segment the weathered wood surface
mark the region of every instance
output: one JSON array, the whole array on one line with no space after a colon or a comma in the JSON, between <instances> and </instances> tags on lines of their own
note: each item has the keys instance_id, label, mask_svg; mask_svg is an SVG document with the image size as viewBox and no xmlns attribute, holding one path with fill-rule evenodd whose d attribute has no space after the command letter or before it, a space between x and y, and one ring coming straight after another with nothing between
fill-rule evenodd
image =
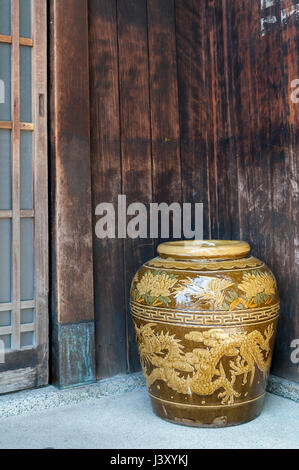
<instances>
[{"instance_id":1,"label":"weathered wood surface","mask_svg":"<svg viewBox=\"0 0 299 470\"><path fill-rule=\"evenodd\" d=\"M92 244L92 221L91 192L89 91L88 0L52 0L50 16L50 56L51 64L50 87L50 99L51 126L50 139L51 199L51 275L52 301L51 306L53 358L52 364L54 382L63 387L77 383L91 382L95 375L93 261ZM86 360L85 349L93 354Z\"/></svg>"},{"instance_id":2,"label":"weathered wood surface","mask_svg":"<svg viewBox=\"0 0 299 470\"><path fill-rule=\"evenodd\" d=\"M173 202L182 202L180 143L177 67L177 59L175 33L175 13L173 0L166 0L162 2L158 0L151 0L147 1L148 13L149 66L150 107L151 111L151 130L152 152L152 201L158 203L165 202L169 204ZM164 241L163 238L153 239L155 248L159 242Z\"/></svg>"},{"instance_id":3,"label":"weathered wood surface","mask_svg":"<svg viewBox=\"0 0 299 470\"><path fill-rule=\"evenodd\" d=\"M204 237L209 239L210 231L209 192L208 167L209 163L208 157L210 152L208 139L212 116L209 105L210 79L208 75L207 52L208 42L206 24L206 9L205 2L198 2L191 0L176 0L175 5L176 37L177 49L180 126L182 182L181 183L183 202L204 204Z\"/></svg>"},{"instance_id":4,"label":"weathered wood surface","mask_svg":"<svg viewBox=\"0 0 299 470\"><path fill-rule=\"evenodd\" d=\"M117 17L116 0L89 1L89 26L90 72L91 124L92 199L93 203L93 220L94 228L96 222L95 209L100 202L108 202L117 205L118 195L122 193L119 100L118 59ZM94 258L95 306L97 362L97 373L99 377L107 375L111 376L127 370L126 351L126 316L125 309L126 299L124 283L123 242L116 239L97 240L94 232Z\"/></svg>"},{"instance_id":5,"label":"weathered wood surface","mask_svg":"<svg viewBox=\"0 0 299 470\"><path fill-rule=\"evenodd\" d=\"M53 189L53 228L52 240L54 244L53 258L57 279L57 317L59 323L69 323L90 320L93 316L93 285L92 254L91 205L89 121L89 78L87 1L66 0L64 3L53 0L51 62L52 77L51 81L53 102L51 110L52 114L51 125L52 125L51 142L52 146L51 159L52 180L56 183Z\"/></svg>"},{"instance_id":6,"label":"weathered wood surface","mask_svg":"<svg viewBox=\"0 0 299 470\"><path fill-rule=\"evenodd\" d=\"M12 153L13 157L12 166L12 242L12 301L13 305L12 312L12 322L13 326L12 343L16 349L20 350L20 310L21 288L21 245L20 196L21 169L20 152L20 54L19 39L20 23L19 19L20 13L20 9L19 0L13 0L12 5L12 123Z\"/></svg>"},{"instance_id":7,"label":"weathered wood surface","mask_svg":"<svg viewBox=\"0 0 299 470\"><path fill-rule=\"evenodd\" d=\"M299 337L298 282L298 105L291 101L291 82L299 77L299 18L294 12L295 4L292 0L276 1L268 8L259 0L147 0L121 0L117 2L89 0L92 88L93 179L94 205L103 202L114 202L119 187L128 197L128 202L204 202L204 237L245 239L251 243L254 252L272 268L278 280L282 304L282 309L273 372L287 378L299 381L298 366L291 362L291 341ZM117 338L116 328L120 328L119 341L124 341L124 318L127 317L127 371L135 370L138 364L127 308L128 286L134 273L142 262L152 256L155 240L117 240L112 243L95 241L96 298L98 326L98 338ZM110 346L106 341L99 368L99 376L125 371L123 344Z\"/></svg>"},{"instance_id":8,"label":"weathered wood surface","mask_svg":"<svg viewBox=\"0 0 299 470\"><path fill-rule=\"evenodd\" d=\"M147 0L117 0L119 61L120 113L121 139L122 173L122 193L127 196L127 205L137 201L147 204L152 201L152 175L151 142L150 103L147 21ZM152 257L154 252L152 240L146 238L141 240L124 238L125 287L127 327L127 351L128 371L133 372L139 369L139 364L135 336L128 305L130 284L136 272L136 263L142 264L143 260Z\"/></svg>"},{"instance_id":9,"label":"weathered wood surface","mask_svg":"<svg viewBox=\"0 0 299 470\"><path fill-rule=\"evenodd\" d=\"M214 11L217 28L217 62L223 55L224 61L223 68L212 69L212 75L218 77L218 91L217 114L222 107L222 118L217 119L214 144L220 149L214 154L216 158L218 203L217 207L219 234L220 238L238 236L249 241L255 254L267 262L277 277L281 298L282 309L272 372L287 378L299 381L298 368L291 361L291 341L299 336L298 285L298 258L296 245L298 237L298 118L295 111L297 106L291 100L291 81L299 76L298 66L299 24L297 15L289 16L285 22L281 23L284 8L295 9L291 1L276 2L272 7L261 10L261 2L242 0L217 2ZM262 19L269 16L277 18L277 23L265 25L265 32L262 28Z\"/></svg>"},{"instance_id":10,"label":"weathered wood surface","mask_svg":"<svg viewBox=\"0 0 299 470\"><path fill-rule=\"evenodd\" d=\"M39 355L40 361L38 365L38 385L48 384L49 368L49 221L48 200L49 186L48 163L48 119L47 96L48 87L47 68L47 23L48 19L47 12L47 6L41 2L35 2L32 9L33 39L33 55L32 72L34 88L33 97L33 107L34 122L32 126L33 134L33 141L35 169L34 186L33 190L34 196L34 211L21 210L20 217L35 217L34 227L35 259L35 294L36 342L40 349Z\"/></svg>"}]
</instances>

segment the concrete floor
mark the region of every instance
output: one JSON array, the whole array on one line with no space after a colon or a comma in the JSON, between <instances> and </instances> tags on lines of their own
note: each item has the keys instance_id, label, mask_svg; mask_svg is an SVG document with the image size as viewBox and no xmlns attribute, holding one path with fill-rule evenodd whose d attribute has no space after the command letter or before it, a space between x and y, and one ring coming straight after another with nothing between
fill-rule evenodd
<instances>
[{"instance_id":1,"label":"concrete floor","mask_svg":"<svg viewBox=\"0 0 299 470\"><path fill-rule=\"evenodd\" d=\"M268 448L272 449L299 448L299 404L295 402L271 394L267 394L264 411L259 418L251 422L240 426L220 429L204 429L184 427L165 422L154 415L146 391L143 389L111 397L91 398L80 403L52 408L41 411L31 411L17 416L5 417L0 419L0 449L40 449L47 448L68 449L72 448L83 449L103 449L107 448L120 449L188 449L249 448L253 449Z\"/></svg>"}]
</instances>

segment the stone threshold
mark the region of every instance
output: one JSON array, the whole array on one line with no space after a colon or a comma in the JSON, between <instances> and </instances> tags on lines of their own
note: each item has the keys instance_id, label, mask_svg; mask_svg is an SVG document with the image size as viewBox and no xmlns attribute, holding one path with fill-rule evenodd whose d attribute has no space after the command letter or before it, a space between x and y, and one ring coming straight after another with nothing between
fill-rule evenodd
<instances>
[{"instance_id":1,"label":"stone threshold","mask_svg":"<svg viewBox=\"0 0 299 470\"><path fill-rule=\"evenodd\" d=\"M292 400L299 403L299 383L289 381L283 378L274 375L270 375L267 388L267 391L273 394Z\"/></svg>"}]
</instances>

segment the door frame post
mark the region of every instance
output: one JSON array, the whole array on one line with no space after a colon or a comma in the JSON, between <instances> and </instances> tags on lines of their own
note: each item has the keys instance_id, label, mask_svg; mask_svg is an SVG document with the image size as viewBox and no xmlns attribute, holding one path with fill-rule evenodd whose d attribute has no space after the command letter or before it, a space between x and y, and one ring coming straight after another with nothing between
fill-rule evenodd
<instances>
[{"instance_id":1,"label":"door frame post","mask_svg":"<svg viewBox=\"0 0 299 470\"><path fill-rule=\"evenodd\" d=\"M52 382L62 388L94 382L96 378L95 365L95 340L92 238L91 172L90 167L90 129L88 22L88 0L50 0L50 163L51 215L51 328L52 350Z\"/></svg>"}]
</instances>

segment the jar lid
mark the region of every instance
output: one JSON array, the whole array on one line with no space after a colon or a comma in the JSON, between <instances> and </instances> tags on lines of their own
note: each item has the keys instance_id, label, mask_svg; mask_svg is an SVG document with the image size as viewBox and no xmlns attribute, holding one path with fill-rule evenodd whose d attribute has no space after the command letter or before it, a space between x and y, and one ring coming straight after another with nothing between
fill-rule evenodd
<instances>
[{"instance_id":1,"label":"jar lid","mask_svg":"<svg viewBox=\"0 0 299 470\"><path fill-rule=\"evenodd\" d=\"M166 242L159 245L157 249L159 255L163 258L195 259L202 258L206 259L213 258L226 259L246 257L250 251L250 246L247 242L241 241L219 240L189 240L183 241Z\"/></svg>"}]
</instances>

